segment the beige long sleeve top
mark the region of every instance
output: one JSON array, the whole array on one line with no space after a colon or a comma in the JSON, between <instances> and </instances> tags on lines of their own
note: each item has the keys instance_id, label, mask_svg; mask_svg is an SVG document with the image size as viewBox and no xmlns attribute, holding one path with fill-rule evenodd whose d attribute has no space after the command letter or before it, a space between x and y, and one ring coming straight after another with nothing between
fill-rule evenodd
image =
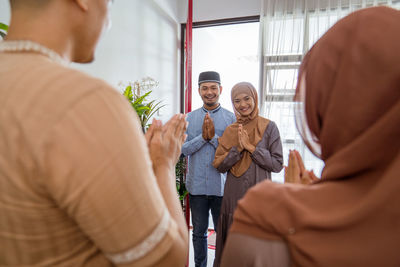
<instances>
[{"instance_id":1,"label":"beige long sleeve top","mask_svg":"<svg viewBox=\"0 0 400 267\"><path fill-rule=\"evenodd\" d=\"M53 62L43 55L31 53L0 53L0 266L110 266L122 264L126 266L144 266L155 264L167 253L173 242L178 236L176 223L171 218L156 182L146 144L135 113L124 98L115 90L104 82Z\"/></svg>"}]
</instances>

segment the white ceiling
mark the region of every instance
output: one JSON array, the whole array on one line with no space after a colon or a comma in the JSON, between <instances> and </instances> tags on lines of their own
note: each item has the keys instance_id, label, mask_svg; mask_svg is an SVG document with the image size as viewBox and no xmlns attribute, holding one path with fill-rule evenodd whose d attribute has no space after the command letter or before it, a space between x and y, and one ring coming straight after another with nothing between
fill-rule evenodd
<instances>
[{"instance_id":1,"label":"white ceiling","mask_svg":"<svg viewBox=\"0 0 400 267\"><path fill-rule=\"evenodd\" d=\"M240 17L260 15L262 3L266 6L274 3L271 8L275 11L282 11L290 12L297 9L304 10L305 5L308 10L323 9L327 9L337 7L339 4L343 7L356 6L366 6L378 3L386 3L390 0L272 0L193 0L193 22L215 20ZM177 1L179 15L178 16L181 23L186 23L188 0L168 0L171 1ZM399 0L391 0L394 2L399 2Z\"/></svg>"},{"instance_id":2,"label":"white ceiling","mask_svg":"<svg viewBox=\"0 0 400 267\"><path fill-rule=\"evenodd\" d=\"M215 20L258 15L260 14L261 0L193 0L193 22ZM178 2L180 17L181 23L186 23L187 13L188 0L177 0Z\"/></svg>"}]
</instances>

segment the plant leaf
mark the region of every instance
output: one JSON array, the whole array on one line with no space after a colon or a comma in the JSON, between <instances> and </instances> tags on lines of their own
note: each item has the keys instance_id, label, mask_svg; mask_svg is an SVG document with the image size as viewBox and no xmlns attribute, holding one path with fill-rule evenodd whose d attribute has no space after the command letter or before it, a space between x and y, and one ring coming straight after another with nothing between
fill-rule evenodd
<instances>
[{"instance_id":1,"label":"plant leaf","mask_svg":"<svg viewBox=\"0 0 400 267\"><path fill-rule=\"evenodd\" d=\"M123 93L123 94L129 101L133 101L132 86L130 85L126 87Z\"/></svg>"},{"instance_id":2,"label":"plant leaf","mask_svg":"<svg viewBox=\"0 0 400 267\"><path fill-rule=\"evenodd\" d=\"M8 29L8 25L5 24L0 22L0 29L6 31L7 33Z\"/></svg>"},{"instance_id":3,"label":"plant leaf","mask_svg":"<svg viewBox=\"0 0 400 267\"><path fill-rule=\"evenodd\" d=\"M159 84L155 80L149 77L147 77L142 79L142 81L136 81L132 82L127 86L123 92L123 95L130 101L131 105L135 110L140 120L141 125L144 133L150 124L147 124L150 118L161 108L166 105L161 105L161 101L152 100L146 103L148 96L152 93L151 89L157 86ZM143 96L140 94L146 92Z\"/></svg>"},{"instance_id":4,"label":"plant leaf","mask_svg":"<svg viewBox=\"0 0 400 267\"><path fill-rule=\"evenodd\" d=\"M153 116L158 110L167 105L162 105L156 108L155 108L158 104L162 103L161 102L159 103L152 109L150 115L149 113L149 117Z\"/></svg>"},{"instance_id":5,"label":"plant leaf","mask_svg":"<svg viewBox=\"0 0 400 267\"><path fill-rule=\"evenodd\" d=\"M150 90L149 92L148 92L142 96L141 96L134 101L134 103L142 103L151 92Z\"/></svg>"}]
</instances>

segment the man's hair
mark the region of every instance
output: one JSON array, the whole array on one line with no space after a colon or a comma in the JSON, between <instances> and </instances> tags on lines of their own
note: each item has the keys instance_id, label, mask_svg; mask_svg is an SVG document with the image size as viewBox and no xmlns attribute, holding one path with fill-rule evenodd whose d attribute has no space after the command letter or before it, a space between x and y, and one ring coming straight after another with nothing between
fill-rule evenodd
<instances>
[{"instance_id":1,"label":"man's hair","mask_svg":"<svg viewBox=\"0 0 400 267\"><path fill-rule=\"evenodd\" d=\"M23 6L32 7L40 7L50 2L52 0L9 0L10 6L13 10L13 8L18 8Z\"/></svg>"},{"instance_id":2,"label":"man's hair","mask_svg":"<svg viewBox=\"0 0 400 267\"><path fill-rule=\"evenodd\" d=\"M10 6L12 8L16 7L15 6L15 4L16 0L9 0Z\"/></svg>"}]
</instances>

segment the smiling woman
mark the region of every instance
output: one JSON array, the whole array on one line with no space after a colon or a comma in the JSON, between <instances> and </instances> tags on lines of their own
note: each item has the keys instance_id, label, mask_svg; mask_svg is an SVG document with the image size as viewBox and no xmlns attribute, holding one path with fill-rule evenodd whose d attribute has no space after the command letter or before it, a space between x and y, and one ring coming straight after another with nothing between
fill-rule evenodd
<instances>
[{"instance_id":1,"label":"smiling woman","mask_svg":"<svg viewBox=\"0 0 400 267\"><path fill-rule=\"evenodd\" d=\"M252 97L248 94L244 93L240 93L242 94L238 94L233 100L233 104L236 111L237 110L241 115L242 116L249 116L254 109L255 103L253 97Z\"/></svg>"},{"instance_id":2,"label":"smiling woman","mask_svg":"<svg viewBox=\"0 0 400 267\"><path fill-rule=\"evenodd\" d=\"M216 250L214 266L219 266L221 256L228 231L233 220L233 216L238 200L243 197L249 188L266 179L271 179L271 172L279 172L282 168L283 161L282 152L282 147L279 132L274 122L259 116L258 101L257 91L252 84L245 82L236 84L232 89L231 96L233 106L237 120L234 124L228 126L223 135L219 140L219 145L216 151L215 159L212 165L220 172L228 172L217 231Z\"/></svg>"}]
</instances>

